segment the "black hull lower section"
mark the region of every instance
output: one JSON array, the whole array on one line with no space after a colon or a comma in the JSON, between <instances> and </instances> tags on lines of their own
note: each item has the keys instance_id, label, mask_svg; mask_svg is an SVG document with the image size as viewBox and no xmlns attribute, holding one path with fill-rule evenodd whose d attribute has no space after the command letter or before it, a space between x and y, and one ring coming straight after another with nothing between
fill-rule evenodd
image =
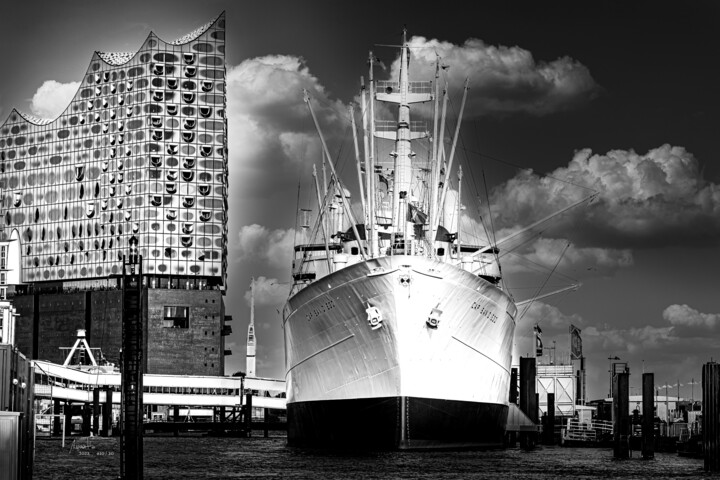
<instances>
[{"instance_id":1,"label":"black hull lower section","mask_svg":"<svg viewBox=\"0 0 720 480\"><path fill-rule=\"evenodd\" d=\"M504 405L449 400L407 397L386 397L378 398L300 402L287 404L288 430L288 445L298 447L374 450L464 448L492 448L502 446L506 427L508 407Z\"/></svg>"}]
</instances>

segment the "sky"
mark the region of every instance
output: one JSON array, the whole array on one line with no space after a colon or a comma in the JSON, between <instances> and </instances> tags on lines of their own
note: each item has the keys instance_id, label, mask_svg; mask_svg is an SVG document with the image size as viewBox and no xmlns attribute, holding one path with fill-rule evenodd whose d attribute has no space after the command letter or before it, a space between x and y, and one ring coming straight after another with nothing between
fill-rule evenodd
<instances>
[{"instance_id":1,"label":"sky","mask_svg":"<svg viewBox=\"0 0 720 480\"><path fill-rule=\"evenodd\" d=\"M436 54L442 57L451 97L450 112L458 112L464 79L470 82L458 154L467 164L463 198L465 222L478 215L491 222L498 239L596 191L597 198L562 215L541 234L502 257L505 283L516 300L530 299L544 285L545 290L581 282L579 290L535 301L517 322L514 356L532 354L533 324L541 325L545 348L555 345L558 356L569 349L569 325L582 329L589 400L607 395L609 357L618 357L631 368L631 393L640 393L641 372L654 372L656 387L668 386L668 394L699 397L702 364L720 356L720 299L717 276L720 266L720 178L716 141L720 106L717 53L720 4L711 1L677 2L629 1L582 2L477 2L469 12L466 2L366 2L362 5L331 1L139 1L69 0L61 2L30 1L5 4L0 19L0 55L4 64L0 85L0 119L14 108L51 119L62 111L74 94L94 51L136 51L151 31L167 41L173 41L226 11L230 182L229 273L226 310L234 317L225 372L244 371L250 277L256 277L257 375L284 379L284 361L281 310L288 291L298 208L315 208L308 188L312 166L321 160L318 138L302 96L308 89L340 174L355 182L348 107L359 99L360 76L366 76L369 51L380 60L374 71L376 79L390 79L397 71L397 48L404 25L413 48L411 75L431 81Z\"/></svg>"}]
</instances>

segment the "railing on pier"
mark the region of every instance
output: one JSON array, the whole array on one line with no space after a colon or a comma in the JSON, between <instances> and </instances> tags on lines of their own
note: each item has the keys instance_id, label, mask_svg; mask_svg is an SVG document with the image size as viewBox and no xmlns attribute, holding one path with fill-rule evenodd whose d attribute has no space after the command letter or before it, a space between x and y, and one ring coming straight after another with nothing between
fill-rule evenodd
<instances>
[{"instance_id":1,"label":"railing on pier","mask_svg":"<svg viewBox=\"0 0 720 480\"><path fill-rule=\"evenodd\" d=\"M689 424L685 422L675 422L670 424L662 423L659 424L659 435L665 437L681 437L684 431L687 431L693 434L699 434L699 424L696 422L692 424Z\"/></svg>"},{"instance_id":2,"label":"railing on pier","mask_svg":"<svg viewBox=\"0 0 720 480\"><path fill-rule=\"evenodd\" d=\"M567 420L567 424L563 431L563 440L590 442L595 442L608 437L612 436L613 430L612 422L603 420L593 420L589 423L585 422L580 422L578 419L572 418Z\"/></svg>"}]
</instances>

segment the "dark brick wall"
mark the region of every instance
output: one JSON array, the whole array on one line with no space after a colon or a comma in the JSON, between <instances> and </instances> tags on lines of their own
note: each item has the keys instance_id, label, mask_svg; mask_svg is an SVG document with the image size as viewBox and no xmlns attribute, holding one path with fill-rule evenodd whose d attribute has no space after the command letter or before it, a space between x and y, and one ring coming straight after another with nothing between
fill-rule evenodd
<instances>
[{"instance_id":1,"label":"dark brick wall","mask_svg":"<svg viewBox=\"0 0 720 480\"><path fill-rule=\"evenodd\" d=\"M119 353L122 346L122 324L121 320L122 310L122 291L118 290L110 290L106 291L95 291L91 293L90 311L91 327L88 337L88 343L93 348L97 347L101 349L106 360L118 366L120 365Z\"/></svg>"},{"instance_id":2,"label":"dark brick wall","mask_svg":"<svg viewBox=\"0 0 720 480\"><path fill-rule=\"evenodd\" d=\"M144 302L147 308L145 337L146 351L146 372L156 374L208 375L224 375L224 339L222 335L225 311L222 293L216 290L206 290L148 289ZM37 298L39 316L36 358L62 364L67 353L58 347L73 347L78 329L86 329L88 342L91 348L100 348L106 360L119 366L119 355L122 339L122 292L117 290L56 294L40 294ZM13 302L20 315L17 320L16 339L18 347L29 359L33 354L33 341L34 295L16 296ZM163 327L163 306L190 306L190 316L189 329Z\"/></svg>"},{"instance_id":3,"label":"dark brick wall","mask_svg":"<svg viewBox=\"0 0 720 480\"><path fill-rule=\"evenodd\" d=\"M40 319L38 327L38 348L37 357L40 359L62 364L68 352L60 350L60 347L72 347L77 339L77 329L86 329L86 320L85 315L87 298L85 292L53 294L40 294L38 301Z\"/></svg>"},{"instance_id":4,"label":"dark brick wall","mask_svg":"<svg viewBox=\"0 0 720 480\"><path fill-rule=\"evenodd\" d=\"M19 316L16 319L16 328L15 335L16 345L21 352L29 359L36 359L36 354L33 350L33 337L34 299L32 295L14 296L12 302Z\"/></svg>"},{"instance_id":5,"label":"dark brick wall","mask_svg":"<svg viewBox=\"0 0 720 480\"><path fill-rule=\"evenodd\" d=\"M224 339L222 335L224 320L224 307L222 293L216 290L184 290L148 289L148 313L147 334L149 354L148 359L148 373L200 375L224 375ZM190 306L189 328L171 328L163 327L164 306Z\"/></svg>"}]
</instances>

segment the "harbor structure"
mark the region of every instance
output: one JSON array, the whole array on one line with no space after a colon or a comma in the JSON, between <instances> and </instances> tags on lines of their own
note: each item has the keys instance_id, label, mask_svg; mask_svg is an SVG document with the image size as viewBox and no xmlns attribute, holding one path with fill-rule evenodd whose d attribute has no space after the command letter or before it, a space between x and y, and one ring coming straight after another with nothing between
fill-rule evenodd
<instances>
[{"instance_id":1,"label":"harbor structure","mask_svg":"<svg viewBox=\"0 0 720 480\"><path fill-rule=\"evenodd\" d=\"M140 314L145 332L143 366L146 373L212 375L224 375L225 337L231 330L223 308L227 274L227 193L228 181L225 64L225 13L190 33L170 43L151 32L136 52L94 52L75 96L56 119L42 119L13 109L0 127L0 296L12 297L17 313L15 344L30 358L63 363L61 348L73 342L76 330L84 329L90 343L103 351L109 363L120 364L122 293L122 261L133 241L142 259L143 310ZM3 283L2 262L14 262Z\"/></svg>"}]
</instances>

